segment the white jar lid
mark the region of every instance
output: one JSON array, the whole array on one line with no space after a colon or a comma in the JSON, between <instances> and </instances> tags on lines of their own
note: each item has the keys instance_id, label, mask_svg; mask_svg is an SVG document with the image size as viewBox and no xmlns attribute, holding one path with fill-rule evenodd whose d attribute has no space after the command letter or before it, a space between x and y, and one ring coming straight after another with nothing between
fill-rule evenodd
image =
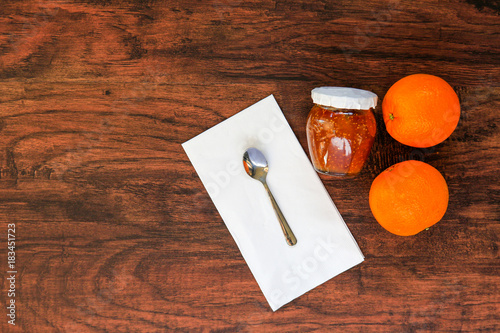
<instances>
[{"instance_id":1,"label":"white jar lid","mask_svg":"<svg viewBox=\"0 0 500 333\"><path fill-rule=\"evenodd\" d=\"M376 107L378 98L377 95L369 91L354 88L342 87L330 87L322 87L316 88L311 91L311 96L315 104L323 105L341 109L354 109L365 110Z\"/></svg>"}]
</instances>

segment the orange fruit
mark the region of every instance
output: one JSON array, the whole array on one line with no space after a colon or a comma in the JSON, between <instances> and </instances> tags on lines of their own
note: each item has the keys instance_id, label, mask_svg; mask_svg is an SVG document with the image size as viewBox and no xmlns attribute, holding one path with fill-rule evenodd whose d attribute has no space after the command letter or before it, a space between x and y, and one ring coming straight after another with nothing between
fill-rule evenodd
<instances>
[{"instance_id":1,"label":"orange fruit","mask_svg":"<svg viewBox=\"0 0 500 333\"><path fill-rule=\"evenodd\" d=\"M393 165L377 176L372 183L369 195L369 205L374 216L380 225L393 234L404 236L414 235L440 221L447 209L449 197L448 187L445 180L438 170L426 163L420 161L410 160Z\"/></svg>"},{"instance_id":2,"label":"orange fruit","mask_svg":"<svg viewBox=\"0 0 500 333\"><path fill-rule=\"evenodd\" d=\"M460 106L458 96L450 85L444 80L436 76L424 74L414 74L401 79L391 86L383 100L382 106L383 116L387 131L396 140L408 146L423 148L430 147L440 143L449 137L455 129L459 121L460 115Z\"/></svg>"}]
</instances>

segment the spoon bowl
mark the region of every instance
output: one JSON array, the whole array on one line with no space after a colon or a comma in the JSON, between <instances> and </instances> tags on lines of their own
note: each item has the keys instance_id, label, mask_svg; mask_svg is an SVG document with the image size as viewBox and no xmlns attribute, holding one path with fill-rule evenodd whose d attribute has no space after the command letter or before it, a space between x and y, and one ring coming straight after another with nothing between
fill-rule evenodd
<instances>
[{"instance_id":1,"label":"spoon bowl","mask_svg":"<svg viewBox=\"0 0 500 333\"><path fill-rule=\"evenodd\" d=\"M253 178L260 181L265 181L269 170L268 163L265 157L261 151L255 148L250 148L245 151L243 156L244 166L247 173Z\"/></svg>"}]
</instances>

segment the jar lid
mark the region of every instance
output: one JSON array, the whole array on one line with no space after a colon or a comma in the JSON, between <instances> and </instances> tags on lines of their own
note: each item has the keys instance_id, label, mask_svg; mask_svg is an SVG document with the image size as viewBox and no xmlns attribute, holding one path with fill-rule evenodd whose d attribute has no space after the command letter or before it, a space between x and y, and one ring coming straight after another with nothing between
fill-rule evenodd
<instances>
[{"instance_id":1,"label":"jar lid","mask_svg":"<svg viewBox=\"0 0 500 333\"><path fill-rule=\"evenodd\" d=\"M344 87L331 87L327 86L313 89L310 93L314 103L326 106L343 109L354 109L365 110L376 107L378 98L377 95L369 91L360 89Z\"/></svg>"}]
</instances>

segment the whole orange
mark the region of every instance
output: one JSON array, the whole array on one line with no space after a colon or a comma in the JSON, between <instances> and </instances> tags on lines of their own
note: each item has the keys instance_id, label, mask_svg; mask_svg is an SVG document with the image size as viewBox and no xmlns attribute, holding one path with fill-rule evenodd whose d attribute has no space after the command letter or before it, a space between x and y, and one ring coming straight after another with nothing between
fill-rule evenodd
<instances>
[{"instance_id":1,"label":"whole orange","mask_svg":"<svg viewBox=\"0 0 500 333\"><path fill-rule=\"evenodd\" d=\"M460 115L460 105L457 95L451 86L444 80L436 76L425 74L414 74L401 79L391 86L383 100L382 106L383 116L387 131L396 140L406 145L421 148L430 147L440 143L449 137L455 129L459 121Z\"/></svg>"},{"instance_id":2,"label":"whole orange","mask_svg":"<svg viewBox=\"0 0 500 333\"><path fill-rule=\"evenodd\" d=\"M445 180L438 170L426 163L420 161L410 160L393 165L377 176L372 183L369 195L369 203L372 213L379 224L391 233L402 236L414 235L440 221L447 209L449 197L448 187Z\"/></svg>"}]
</instances>

